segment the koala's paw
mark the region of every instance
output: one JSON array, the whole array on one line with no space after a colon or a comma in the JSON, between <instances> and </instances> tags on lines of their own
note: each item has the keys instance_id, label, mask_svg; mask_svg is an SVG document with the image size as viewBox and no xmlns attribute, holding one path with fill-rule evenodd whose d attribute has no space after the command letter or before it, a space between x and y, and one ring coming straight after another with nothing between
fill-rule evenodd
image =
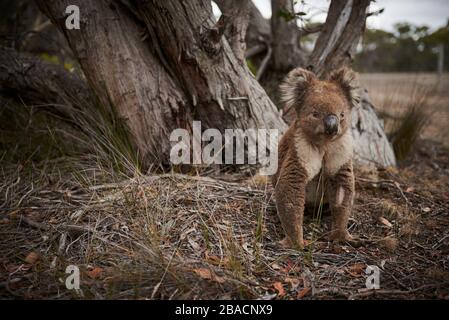
<instances>
[{"instance_id":1,"label":"koala's paw","mask_svg":"<svg viewBox=\"0 0 449 320\"><path fill-rule=\"evenodd\" d=\"M294 249L303 250L304 248L304 240L297 241L297 243L293 244L289 237L286 236L286 237L279 241L278 244L284 249Z\"/></svg>"},{"instance_id":2,"label":"koala's paw","mask_svg":"<svg viewBox=\"0 0 449 320\"><path fill-rule=\"evenodd\" d=\"M342 232L333 232L330 237L330 240L337 243L347 243L354 247L358 247L362 245L361 240L356 237L353 236L346 231Z\"/></svg>"}]
</instances>

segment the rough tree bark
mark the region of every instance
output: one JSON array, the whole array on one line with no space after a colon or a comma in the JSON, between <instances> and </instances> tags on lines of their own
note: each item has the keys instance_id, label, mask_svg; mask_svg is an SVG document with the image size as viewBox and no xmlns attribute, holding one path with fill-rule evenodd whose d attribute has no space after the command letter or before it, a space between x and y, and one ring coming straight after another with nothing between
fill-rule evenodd
<instances>
[{"instance_id":1,"label":"rough tree bark","mask_svg":"<svg viewBox=\"0 0 449 320\"><path fill-rule=\"evenodd\" d=\"M271 40L271 28L269 22L265 19L257 8L251 0L241 0L249 2L248 7L250 18L249 24L247 32L246 41L248 45L253 44L253 42L265 42ZM217 4L218 2L221 0L217 0Z\"/></svg>"},{"instance_id":2,"label":"rough tree bark","mask_svg":"<svg viewBox=\"0 0 449 320\"><path fill-rule=\"evenodd\" d=\"M364 32L367 15L367 8L372 0L359 0L337 1L333 0L330 5L325 23L315 45L314 49L309 58L308 65L317 75L322 76L343 65L349 65L352 61L355 50Z\"/></svg>"},{"instance_id":3,"label":"rough tree bark","mask_svg":"<svg viewBox=\"0 0 449 320\"><path fill-rule=\"evenodd\" d=\"M231 43L223 36L225 22L226 16L222 16L216 24L212 17L211 3L207 0L185 1L170 0L160 1L151 1L137 0L132 2L140 13L147 27L157 40L153 45L158 46L169 66L177 76L184 90L195 109L196 115L207 127L217 128L222 131L226 128L276 128L284 130L285 125L276 108L246 66L245 61L238 59L236 53L232 51L231 47L239 47ZM238 24L234 28L242 28Z\"/></svg>"},{"instance_id":4,"label":"rough tree bark","mask_svg":"<svg viewBox=\"0 0 449 320\"><path fill-rule=\"evenodd\" d=\"M245 38L247 49L246 56L250 57L265 51L271 42L271 27L267 19L265 19L257 8L251 0L240 0L246 3L247 9L249 13L249 19L248 26ZM236 0L218 0L214 2L216 2L220 8L224 8L226 2L234 3Z\"/></svg>"},{"instance_id":5,"label":"rough tree bark","mask_svg":"<svg viewBox=\"0 0 449 320\"><path fill-rule=\"evenodd\" d=\"M37 0L39 7L60 29L66 37L73 52L77 58L89 83L103 104L113 106L119 115L125 122L134 138L134 142L140 153L142 159L146 162L167 162L170 148L169 135L173 129L179 127L186 127L190 120L190 106L182 91L180 91L174 79L167 73L151 50L148 42L142 40L141 35L143 30L124 9L119 3L102 0ZM65 8L69 5L77 5L82 8L81 19L81 30L67 30L65 26Z\"/></svg>"},{"instance_id":6,"label":"rough tree bark","mask_svg":"<svg viewBox=\"0 0 449 320\"><path fill-rule=\"evenodd\" d=\"M225 28L224 35L231 45L232 50L235 54L237 59L240 61L244 61L246 52L246 40L245 38L249 22L249 7L250 1L248 0L240 1L236 2L232 0L220 0L219 3L223 18L221 22L225 24Z\"/></svg>"},{"instance_id":7,"label":"rough tree bark","mask_svg":"<svg viewBox=\"0 0 449 320\"><path fill-rule=\"evenodd\" d=\"M379 165L384 167L389 166L396 166L396 158L392 146L385 133L383 123L378 117L365 89L360 89L360 101L359 106L353 109L352 114L352 132L354 140L354 155L355 159L358 164L372 164Z\"/></svg>"}]
</instances>

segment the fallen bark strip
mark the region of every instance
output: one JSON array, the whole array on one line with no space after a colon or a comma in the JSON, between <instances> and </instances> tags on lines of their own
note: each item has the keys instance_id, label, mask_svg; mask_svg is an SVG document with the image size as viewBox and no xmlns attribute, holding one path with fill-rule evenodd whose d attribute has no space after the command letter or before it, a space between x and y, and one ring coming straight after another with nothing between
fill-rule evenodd
<instances>
[{"instance_id":1,"label":"fallen bark strip","mask_svg":"<svg viewBox=\"0 0 449 320\"><path fill-rule=\"evenodd\" d=\"M77 225L67 224L62 224L54 226L54 229L57 230L67 232L82 233L86 232L91 233L97 232L95 230L89 227ZM42 230L47 231L51 230L53 226L52 225L40 223L33 220L23 215L19 218L28 225L34 228Z\"/></svg>"}]
</instances>

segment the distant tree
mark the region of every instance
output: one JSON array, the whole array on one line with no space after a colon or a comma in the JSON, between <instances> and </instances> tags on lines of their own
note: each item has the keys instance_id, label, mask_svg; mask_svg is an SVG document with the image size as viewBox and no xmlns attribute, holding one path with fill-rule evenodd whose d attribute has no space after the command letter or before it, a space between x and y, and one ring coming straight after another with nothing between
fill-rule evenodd
<instances>
[{"instance_id":1,"label":"distant tree","mask_svg":"<svg viewBox=\"0 0 449 320\"><path fill-rule=\"evenodd\" d=\"M448 52L449 50L449 20L447 25L440 28L433 32L426 26L417 26L407 23L400 23L395 25L394 32L387 32L382 30L370 29L366 30L363 42L363 50L356 55L355 66L357 70L368 72L404 72L435 71L437 66L437 47L442 43L445 47L445 54L446 56L444 69L449 70Z\"/></svg>"}]
</instances>

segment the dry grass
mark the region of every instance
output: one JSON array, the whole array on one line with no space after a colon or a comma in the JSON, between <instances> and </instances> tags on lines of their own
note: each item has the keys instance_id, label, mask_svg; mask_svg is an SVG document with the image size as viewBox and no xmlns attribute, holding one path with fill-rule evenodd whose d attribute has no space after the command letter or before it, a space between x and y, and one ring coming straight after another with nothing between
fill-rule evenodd
<instances>
[{"instance_id":1,"label":"dry grass","mask_svg":"<svg viewBox=\"0 0 449 320\"><path fill-rule=\"evenodd\" d=\"M380 114L384 116L387 131L393 131L397 124L397 120L412 109L419 112L419 114L429 116L431 122L423 128L422 138L435 140L443 143L444 145L449 146L447 136L449 133L449 74L444 74L440 80L435 73L389 73L385 74L379 73L371 74L360 74L360 81L362 86L368 89L370 97Z\"/></svg>"},{"instance_id":2,"label":"dry grass","mask_svg":"<svg viewBox=\"0 0 449 320\"><path fill-rule=\"evenodd\" d=\"M427 104L430 98L430 97L427 93L423 93L415 98L408 107L406 111L397 119L393 123L389 138L392 144L397 160L399 163L403 162L412 151L415 146L418 139L423 133L426 127L430 123L431 114L426 111Z\"/></svg>"},{"instance_id":3,"label":"dry grass","mask_svg":"<svg viewBox=\"0 0 449 320\"><path fill-rule=\"evenodd\" d=\"M356 183L357 194L349 230L362 239L362 247L331 243L326 240L330 223L327 208L319 219L309 216L305 220L305 235L310 244L303 252L281 248L279 241L284 237L276 213L271 187L264 178L235 173L231 176L220 175L207 177L153 172L142 174L133 155L128 153L126 138L110 118L87 114L76 121L84 121L84 134L74 135L70 129L47 126L47 122L32 124L26 115L20 125L2 129L0 179L0 298L101 299L111 298L186 299L225 298L280 299L449 298L449 293L449 220L448 191L449 151L433 141L419 146L416 155L399 170L358 169ZM381 270L381 290L375 293L365 289L366 265L378 265ZM67 290L64 284L65 270L68 265L77 265L81 271L81 291ZM43 140L18 144L14 138L14 127L20 132L25 126L30 134L43 133ZM40 149L35 146L47 146L46 156L36 157Z\"/></svg>"},{"instance_id":4,"label":"dry grass","mask_svg":"<svg viewBox=\"0 0 449 320\"><path fill-rule=\"evenodd\" d=\"M117 182L99 184L85 183L105 174L94 162L81 173L86 177L81 180L60 161L44 167L35 166L32 170L11 166L2 168L1 203L1 272L0 285L5 288L1 297L46 298L58 299L79 298L139 298L172 299L236 298L287 299L361 298L370 297L384 298L447 297L449 290L447 272L449 210L447 202L448 181L442 177L425 186L422 182L435 177L435 172L421 169L418 178L414 168L357 174L357 195L350 231L363 239L363 246L358 248L329 243L326 239L330 221L326 214L319 223L311 217L306 218L306 238L312 242L304 252L284 249L277 243L283 238L271 193L271 188L263 178L247 179L243 177L237 182L229 182L210 177L187 176L177 174L139 175ZM381 265L383 291L374 296L364 291L365 265ZM81 292L67 290L64 285L65 269L70 263L81 268ZM448 170L448 152L433 157L442 170ZM279 282L286 293L279 292ZM437 270L429 276L429 268Z\"/></svg>"}]
</instances>

